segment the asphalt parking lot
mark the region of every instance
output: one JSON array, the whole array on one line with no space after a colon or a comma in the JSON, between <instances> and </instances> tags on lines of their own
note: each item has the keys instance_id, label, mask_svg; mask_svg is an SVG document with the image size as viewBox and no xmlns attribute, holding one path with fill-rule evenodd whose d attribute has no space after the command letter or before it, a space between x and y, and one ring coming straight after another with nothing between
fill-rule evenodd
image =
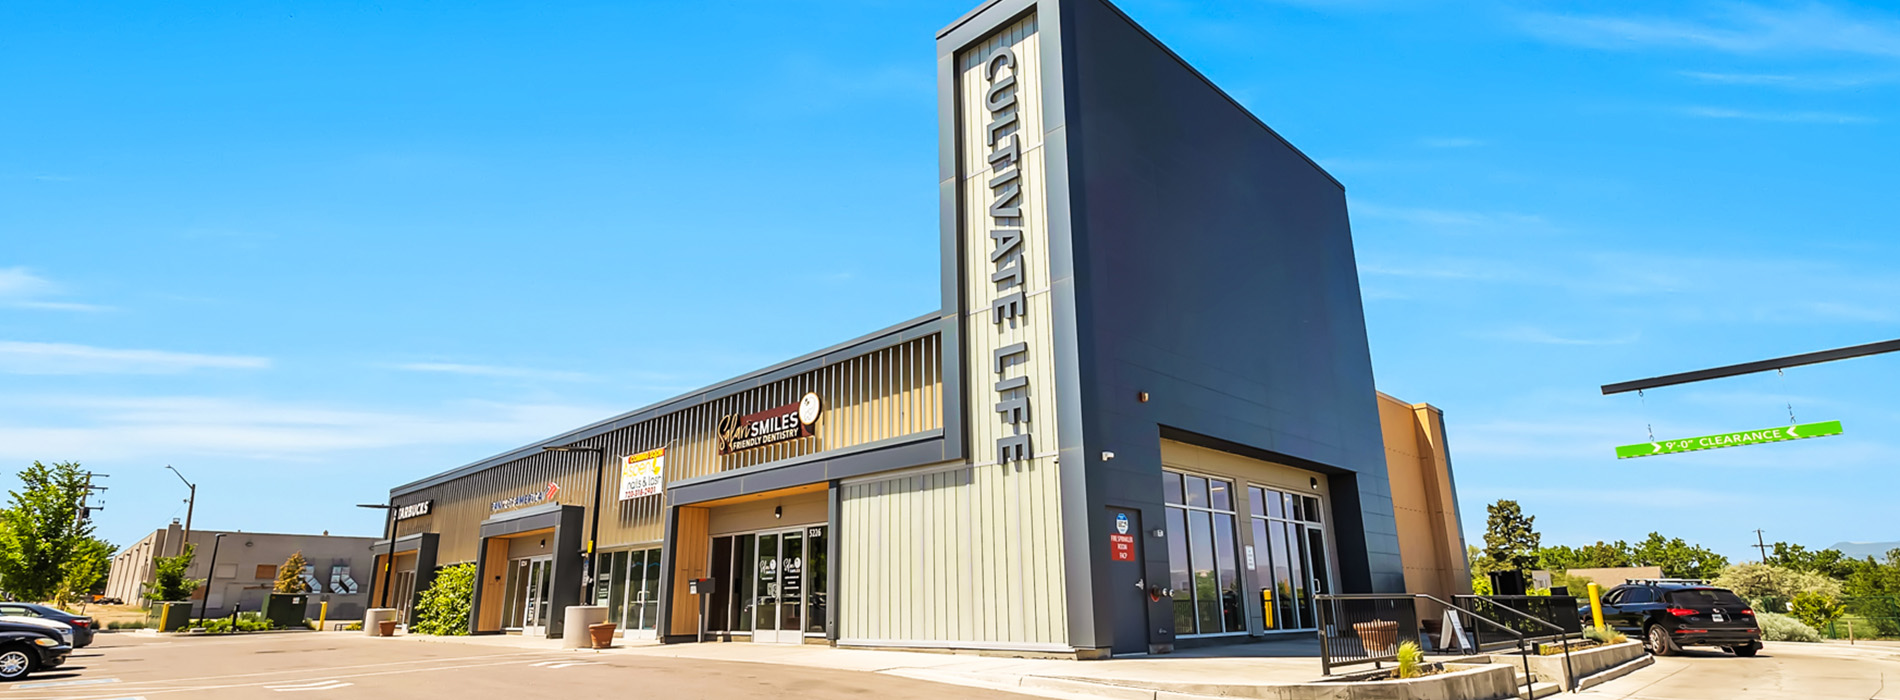
<instances>
[{"instance_id":1,"label":"asphalt parking lot","mask_svg":"<svg viewBox=\"0 0 1900 700\"><path fill-rule=\"evenodd\" d=\"M76 651L67 665L0 687L0 698L26 700L129 700L135 698L258 698L270 693L295 693L305 697L436 699L601 697L613 694L674 698L790 697L805 698L986 698L1019 700L1025 696L998 691L946 685L881 674L795 666L624 655L606 655L459 644L393 643L345 633L293 633L221 637L166 637L132 634L104 634L90 647Z\"/></svg>"},{"instance_id":2,"label":"asphalt parking lot","mask_svg":"<svg viewBox=\"0 0 1900 700\"><path fill-rule=\"evenodd\" d=\"M1866 700L1900 700L1900 646L1875 643L1859 645L1769 642L1755 658L1740 658L1718 650L1692 648L1680 656L1657 657L1655 666L1582 692L1579 697L1595 700Z\"/></svg>"}]
</instances>

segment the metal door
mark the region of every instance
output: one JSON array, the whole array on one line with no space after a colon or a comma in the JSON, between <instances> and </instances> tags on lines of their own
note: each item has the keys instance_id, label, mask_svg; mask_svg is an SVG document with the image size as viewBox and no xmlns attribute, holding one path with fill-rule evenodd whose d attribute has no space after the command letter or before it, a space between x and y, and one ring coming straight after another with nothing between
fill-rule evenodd
<instances>
[{"instance_id":1,"label":"metal door","mask_svg":"<svg viewBox=\"0 0 1900 700\"><path fill-rule=\"evenodd\" d=\"M1163 581L1148 581L1141 545L1142 533L1140 511L1131 509L1111 507L1106 510L1109 527L1108 550L1108 571L1111 608L1114 618L1111 650L1113 654L1140 654L1149 652L1150 636L1150 619L1156 605L1172 605L1171 597L1164 595L1151 595L1151 590L1158 594L1164 588Z\"/></svg>"}]
</instances>

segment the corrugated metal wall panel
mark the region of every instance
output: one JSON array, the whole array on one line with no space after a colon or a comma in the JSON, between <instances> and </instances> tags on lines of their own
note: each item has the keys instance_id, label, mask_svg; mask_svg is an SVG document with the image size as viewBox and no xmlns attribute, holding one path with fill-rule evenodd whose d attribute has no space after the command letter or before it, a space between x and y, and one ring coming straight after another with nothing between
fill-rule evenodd
<instances>
[{"instance_id":1,"label":"corrugated metal wall panel","mask_svg":"<svg viewBox=\"0 0 1900 700\"><path fill-rule=\"evenodd\" d=\"M841 599L872 601L875 607L852 606L839 618L841 642L853 644L1068 649L1056 451L1054 352L1042 134L1040 53L1035 15L1031 15L960 55L957 91L963 132L961 140L962 223L967 396L951 399L967 401L973 465L935 473L909 474L845 488L840 506L841 536L859 553L839 591ZM1023 217L1004 221L988 216L991 203L989 147L984 135L991 117L984 105L989 84L983 63L1003 45L1015 51L1019 127L1012 132L1019 140ZM1027 343L1029 356L1008 367L1008 376L1028 376L1032 459L997 465L996 441L1016 430L996 413L994 350L1018 342ZM1005 225L1021 227L1026 315L1014 323L994 323L990 304L1004 292L991 282L990 229Z\"/></svg>"},{"instance_id":2,"label":"corrugated metal wall panel","mask_svg":"<svg viewBox=\"0 0 1900 700\"><path fill-rule=\"evenodd\" d=\"M670 482L942 428L940 409L926 404L940 397L941 340L933 334L824 366L802 374L616 430L583 442L608 450L599 548L603 550L659 542L663 536L661 497L618 500L618 475L622 456L667 447L665 477ZM398 536L428 531L440 534L438 561L444 564L475 560L479 523L495 514L491 503L544 489L550 481L560 485L559 503L592 506L597 453L539 453L403 496L399 504L435 499L431 514L398 523ZM817 392L826 407L811 437L718 456L715 435L720 415L749 413L797 402L806 391ZM929 420L907 421L902 416L928 416Z\"/></svg>"}]
</instances>

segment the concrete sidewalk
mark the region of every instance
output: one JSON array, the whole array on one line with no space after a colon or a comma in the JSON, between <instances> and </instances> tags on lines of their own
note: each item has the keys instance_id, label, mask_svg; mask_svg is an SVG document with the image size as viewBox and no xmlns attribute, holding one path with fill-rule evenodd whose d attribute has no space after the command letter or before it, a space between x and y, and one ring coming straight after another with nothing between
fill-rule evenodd
<instances>
[{"instance_id":1,"label":"concrete sidewalk","mask_svg":"<svg viewBox=\"0 0 1900 700\"><path fill-rule=\"evenodd\" d=\"M560 650L560 641L504 635L437 637L404 635L388 641L467 644L588 654L615 654L788 665L889 674L951 684L1001 689L1060 698L1092 697L1155 698L1162 688L1196 688L1210 695L1265 697L1264 687L1313 682L1322 678L1315 639L1299 638L1184 650L1171 655L1126 657L1093 661L1011 658L965 654L832 648L828 646L737 643L673 644L617 640L614 648L603 650Z\"/></svg>"}]
</instances>

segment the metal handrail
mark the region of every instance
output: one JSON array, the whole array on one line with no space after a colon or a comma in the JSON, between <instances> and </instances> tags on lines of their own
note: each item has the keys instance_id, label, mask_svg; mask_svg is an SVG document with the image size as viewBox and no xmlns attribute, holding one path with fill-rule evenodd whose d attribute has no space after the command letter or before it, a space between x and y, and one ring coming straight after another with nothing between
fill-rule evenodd
<instances>
[{"instance_id":1,"label":"metal handrail","mask_svg":"<svg viewBox=\"0 0 1900 700\"><path fill-rule=\"evenodd\" d=\"M1468 615L1473 619L1495 627L1517 638L1518 649L1523 658L1525 687L1530 687L1533 681L1524 645L1526 638L1523 633L1490 619L1429 594L1417 593L1413 594L1321 594L1315 599L1334 600L1374 600L1407 598L1431 600L1447 608ZM1325 630L1323 626L1319 631L1321 639L1323 665L1327 665Z\"/></svg>"},{"instance_id":2,"label":"metal handrail","mask_svg":"<svg viewBox=\"0 0 1900 700\"><path fill-rule=\"evenodd\" d=\"M1564 652L1566 676L1571 686L1568 690L1575 691L1577 682L1571 660L1569 642L1569 633L1563 627L1503 604L1496 602L1496 606L1521 617L1558 631ZM1472 596L1477 599L1490 600L1501 596ZM1515 598L1528 598L1531 596L1515 596Z\"/></svg>"}]
</instances>

